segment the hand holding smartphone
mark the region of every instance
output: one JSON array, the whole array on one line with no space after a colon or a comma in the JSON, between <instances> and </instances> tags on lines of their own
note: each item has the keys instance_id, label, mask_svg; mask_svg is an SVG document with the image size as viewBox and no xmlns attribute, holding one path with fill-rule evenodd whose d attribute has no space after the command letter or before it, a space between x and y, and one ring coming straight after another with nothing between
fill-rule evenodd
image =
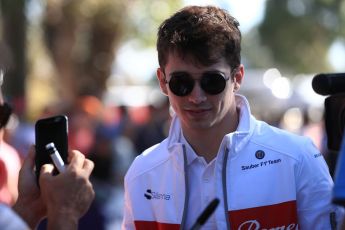
<instances>
[{"instance_id":1,"label":"hand holding smartphone","mask_svg":"<svg viewBox=\"0 0 345 230\"><path fill-rule=\"evenodd\" d=\"M58 115L38 120L35 125L35 140L36 156L35 160L36 168L36 175L38 180L40 173L41 166L48 163L55 165L51 158L50 153L46 148L47 144L54 143L56 149L59 153L61 157L63 162L67 162L68 154L68 120L67 116L63 115Z\"/></svg>"}]
</instances>

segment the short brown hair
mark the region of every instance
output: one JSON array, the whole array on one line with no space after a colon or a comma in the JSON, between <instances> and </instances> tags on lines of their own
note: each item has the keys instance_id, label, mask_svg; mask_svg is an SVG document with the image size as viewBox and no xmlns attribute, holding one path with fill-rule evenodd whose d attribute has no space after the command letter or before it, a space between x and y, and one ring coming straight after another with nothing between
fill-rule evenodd
<instances>
[{"instance_id":1,"label":"short brown hair","mask_svg":"<svg viewBox=\"0 0 345 230\"><path fill-rule=\"evenodd\" d=\"M240 65L241 59L241 34L238 21L225 10L214 6L188 6L183 8L167 19L160 25L158 32L157 46L159 66L164 69L167 63L169 53L175 52L181 57L189 56L198 63L204 66L208 66L213 64L223 57L233 70Z\"/></svg>"}]
</instances>

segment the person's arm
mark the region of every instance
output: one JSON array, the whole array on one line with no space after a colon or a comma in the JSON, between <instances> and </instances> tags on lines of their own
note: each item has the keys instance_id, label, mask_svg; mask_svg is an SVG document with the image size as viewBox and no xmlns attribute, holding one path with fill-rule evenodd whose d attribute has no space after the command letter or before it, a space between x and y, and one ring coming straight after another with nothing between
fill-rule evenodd
<instances>
[{"instance_id":1,"label":"person's arm","mask_svg":"<svg viewBox=\"0 0 345 230\"><path fill-rule=\"evenodd\" d=\"M42 199L46 205L47 210L48 226L49 230L77 229L79 220L86 212L89 208L94 197L94 191L92 185L89 180L89 177L94 167L93 162L85 158L83 154L77 151L70 151L69 156L70 162L67 166L65 171L57 175L52 174L54 166L50 164L42 165L39 182L41 190Z\"/></svg>"},{"instance_id":2,"label":"person's arm","mask_svg":"<svg viewBox=\"0 0 345 230\"><path fill-rule=\"evenodd\" d=\"M36 182L36 176L34 170L34 166L35 152L34 147L31 147L28 156L25 160L20 171L19 177L18 190L19 195L17 200L13 207L13 210L29 225L31 229L34 229L45 215L46 213L46 209L42 199L41 198L40 192Z\"/></svg>"},{"instance_id":3,"label":"person's arm","mask_svg":"<svg viewBox=\"0 0 345 230\"><path fill-rule=\"evenodd\" d=\"M0 229L5 230L25 230L29 229L29 227L25 221L9 206L5 204L0 204Z\"/></svg>"}]
</instances>

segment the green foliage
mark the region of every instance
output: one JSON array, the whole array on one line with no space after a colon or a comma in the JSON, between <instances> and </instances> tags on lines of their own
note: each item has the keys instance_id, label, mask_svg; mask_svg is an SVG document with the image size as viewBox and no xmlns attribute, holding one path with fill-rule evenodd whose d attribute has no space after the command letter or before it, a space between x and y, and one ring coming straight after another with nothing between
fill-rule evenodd
<instances>
[{"instance_id":1,"label":"green foliage","mask_svg":"<svg viewBox=\"0 0 345 230\"><path fill-rule=\"evenodd\" d=\"M345 5L343 1L339 0L281 0L277 1L271 0L267 0L266 14L264 19L258 30L261 39L262 45L270 50L270 59L274 61L275 66L284 69L288 69L294 72L315 72L330 71L331 69L327 59L327 53L332 42L338 37L344 35L344 25Z\"/></svg>"},{"instance_id":2,"label":"green foliage","mask_svg":"<svg viewBox=\"0 0 345 230\"><path fill-rule=\"evenodd\" d=\"M129 1L130 7L129 6L126 36L127 39L137 39L144 46L155 46L157 30L160 23L169 16L182 7L182 0L133 0Z\"/></svg>"}]
</instances>

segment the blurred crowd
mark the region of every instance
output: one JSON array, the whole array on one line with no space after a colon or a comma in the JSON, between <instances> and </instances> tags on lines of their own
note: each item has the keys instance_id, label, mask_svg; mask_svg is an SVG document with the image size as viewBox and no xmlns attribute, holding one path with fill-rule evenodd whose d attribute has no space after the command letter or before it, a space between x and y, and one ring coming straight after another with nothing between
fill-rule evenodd
<instances>
[{"instance_id":1,"label":"blurred crowd","mask_svg":"<svg viewBox=\"0 0 345 230\"><path fill-rule=\"evenodd\" d=\"M80 227L87 229L117 229L122 221L123 201L123 178L133 158L147 148L163 140L167 135L170 119L168 102L164 101L160 104L138 107L116 106L105 106L98 98L91 96L84 96L79 98L72 107L65 104L55 104L45 108L37 119L60 114L67 115L69 123L69 148L79 150L96 164L92 176L92 182L96 193L96 197L89 211L80 221ZM21 162L27 155L30 145L34 144L35 140L34 122L26 122L20 119L18 114L13 113L7 125L3 140L8 144L0 146L7 146L13 154L7 154L6 161L11 177L8 181L15 183L9 186L14 191L5 193L0 190L0 201L12 205L16 198L17 178ZM44 222L38 227L44 229Z\"/></svg>"}]
</instances>

